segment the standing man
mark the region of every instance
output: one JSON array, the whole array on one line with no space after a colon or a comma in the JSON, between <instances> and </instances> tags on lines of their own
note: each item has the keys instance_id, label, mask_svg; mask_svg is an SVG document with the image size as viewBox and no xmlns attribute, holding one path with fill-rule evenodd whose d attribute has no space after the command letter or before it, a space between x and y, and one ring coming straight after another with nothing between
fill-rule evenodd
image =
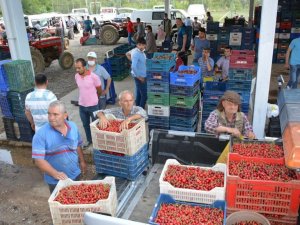
<instances>
[{"instance_id":1,"label":"standing man","mask_svg":"<svg viewBox=\"0 0 300 225\"><path fill-rule=\"evenodd\" d=\"M98 99L101 95L101 82L98 76L86 68L86 60L80 58L75 61L75 66L77 74L76 73L75 78L79 91L79 111L81 120L86 134L87 142L82 146L85 148L89 146L92 142L90 126L90 118L93 122L96 119L93 114L93 112L99 109L98 104Z\"/></svg>"},{"instance_id":2,"label":"standing man","mask_svg":"<svg viewBox=\"0 0 300 225\"><path fill-rule=\"evenodd\" d=\"M95 35L98 39L99 38L100 30L100 26L99 22L98 22L96 17L93 18L94 22Z\"/></svg>"},{"instance_id":3,"label":"standing man","mask_svg":"<svg viewBox=\"0 0 300 225\"><path fill-rule=\"evenodd\" d=\"M193 39L198 35L201 27L201 23L198 22L198 18L196 17L194 17L194 20L192 24L193 32Z\"/></svg>"},{"instance_id":4,"label":"standing man","mask_svg":"<svg viewBox=\"0 0 300 225\"><path fill-rule=\"evenodd\" d=\"M185 23L187 34L187 41L190 45L191 41L193 32L192 23L192 19L191 21L190 17L187 17L185 21Z\"/></svg>"},{"instance_id":5,"label":"standing man","mask_svg":"<svg viewBox=\"0 0 300 225\"><path fill-rule=\"evenodd\" d=\"M88 33L92 34L92 21L91 21L89 16L88 15L86 20L84 20L84 31L86 32L90 32Z\"/></svg>"},{"instance_id":6,"label":"standing man","mask_svg":"<svg viewBox=\"0 0 300 225\"><path fill-rule=\"evenodd\" d=\"M217 66L215 70L218 71L221 69L222 73L222 80L224 81L228 79L229 71L230 59L232 47L228 46L224 48L224 55L218 60L216 64Z\"/></svg>"},{"instance_id":7,"label":"standing man","mask_svg":"<svg viewBox=\"0 0 300 225\"><path fill-rule=\"evenodd\" d=\"M193 62L198 62L199 58L202 57L202 53L204 48L210 48L210 41L206 39L206 33L205 28L200 28L199 31L198 36L195 36L195 37L192 41L191 47L194 52L194 57Z\"/></svg>"},{"instance_id":8,"label":"standing man","mask_svg":"<svg viewBox=\"0 0 300 225\"><path fill-rule=\"evenodd\" d=\"M172 23L170 19L169 20L168 15L166 12L164 15L164 20L162 22L163 30L165 33L165 40L170 40L171 36L172 28Z\"/></svg>"},{"instance_id":9,"label":"standing man","mask_svg":"<svg viewBox=\"0 0 300 225\"><path fill-rule=\"evenodd\" d=\"M145 106L147 99L147 92L146 71L146 56L144 52L145 51L146 43L145 39L142 38L137 40L137 47L132 51L131 56L132 63L131 66L131 73L134 78L136 89L136 106L141 106L139 107L145 108Z\"/></svg>"},{"instance_id":10,"label":"standing man","mask_svg":"<svg viewBox=\"0 0 300 225\"><path fill-rule=\"evenodd\" d=\"M48 114L49 123L47 123L34 135L32 143L32 157L37 166L44 174L44 180L48 185L51 193L53 192L59 180L63 180L69 178L73 180L79 180L81 173L85 174L86 166L81 147L82 141L77 126L72 122L66 120L67 114L64 104L60 101L54 101L49 105Z\"/></svg>"},{"instance_id":11,"label":"standing man","mask_svg":"<svg viewBox=\"0 0 300 225\"><path fill-rule=\"evenodd\" d=\"M57 97L51 91L47 90L48 81L46 75L41 73L42 74L37 74L35 77L35 89L34 91L27 94L25 101L25 114L27 118L31 125L32 129L36 132L45 124L48 122L48 107L50 103L57 100Z\"/></svg>"},{"instance_id":12,"label":"standing man","mask_svg":"<svg viewBox=\"0 0 300 225\"><path fill-rule=\"evenodd\" d=\"M105 68L98 64L97 61L97 56L95 52L89 52L87 55L88 62L87 69L91 70L89 71L95 74L100 78L102 90L101 95L99 99L99 109L105 109L106 107L106 95L108 95L112 79L111 78L109 74L105 69ZM106 87L104 87L104 80L106 80Z\"/></svg>"},{"instance_id":13,"label":"standing man","mask_svg":"<svg viewBox=\"0 0 300 225\"><path fill-rule=\"evenodd\" d=\"M178 34L177 39L178 49L176 50L183 52L187 51L189 48L190 44L188 44L187 39L187 34L186 27L183 22L181 18L176 18L176 23L178 30Z\"/></svg>"},{"instance_id":14,"label":"standing man","mask_svg":"<svg viewBox=\"0 0 300 225\"><path fill-rule=\"evenodd\" d=\"M290 79L287 85L287 88L291 88L296 89L298 84L298 78L300 74L300 38L295 38L290 44L286 54L285 67L290 69Z\"/></svg>"},{"instance_id":15,"label":"standing man","mask_svg":"<svg viewBox=\"0 0 300 225\"><path fill-rule=\"evenodd\" d=\"M130 18L128 16L127 18L127 24L128 40L128 44L130 45L134 44L132 45L135 45L135 43L132 39L134 31L134 28L133 23L132 23Z\"/></svg>"},{"instance_id":16,"label":"standing man","mask_svg":"<svg viewBox=\"0 0 300 225\"><path fill-rule=\"evenodd\" d=\"M157 49L155 37L152 31L152 27L151 25L147 25L145 30L146 34L146 54L147 58L151 59L153 56L154 52L157 52Z\"/></svg>"},{"instance_id":17,"label":"standing man","mask_svg":"<svg viewBox=\"0 0 300 225\"><path fill-rule=\"evenodd\" d=\"M210 49L208 48L204 48L203 51L202 56L203 57L199 58L198 62L201 69L202 77L207 76L213 76L214 72L213 67L214 69L214 61L210 56Z\"/></svg>"},{"instance_id":18,"label":"standing man","mask_svg":"<svg viewBox=\"0 0 300 225\"><path fill-rule=\"evenodd\" d=\"M137 24L137 34L136 39L143 38L145 37L145 28L143 24L140 19L141 18L137 18L136 20Z\"/></svg>"},{"instance_id":19,"label":"standing man","mask_svg":"<svg viewBox=\"0 0 300 225\"><path fill-rule=\"evenodd\" d=\"M212 17L210 12L208 10L206 14L207 15L207 19L206 22L213 22L213 17Z\"/></svg>"},{"instance_id":20,"label":"standing man","mask_svg":"<svg viewBox=\"0 0 300 225\"><path fill-rule=\"evenodd\" d=\"M75 23L74 22L71 18L71 16L68 16L67 24L68 30L69 28L68 34L68 38L73 40L74 38L74 27Z\"/></svg>"}]
</instances>

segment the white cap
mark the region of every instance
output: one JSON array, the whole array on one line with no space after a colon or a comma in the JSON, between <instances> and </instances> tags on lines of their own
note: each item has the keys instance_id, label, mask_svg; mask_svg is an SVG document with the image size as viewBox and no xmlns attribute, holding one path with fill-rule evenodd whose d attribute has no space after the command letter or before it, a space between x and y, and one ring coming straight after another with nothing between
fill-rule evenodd
<instances>
[{"instance_id":1,"label":"white cap","mask_svg":"<svg viewBox=\"0 0 300 225\"><path fill-rule=\"evenodd\" d=\"M97 56L95 52L89 52L87 55L87 57L97 58Z\"/></svg>"}]
</instances>

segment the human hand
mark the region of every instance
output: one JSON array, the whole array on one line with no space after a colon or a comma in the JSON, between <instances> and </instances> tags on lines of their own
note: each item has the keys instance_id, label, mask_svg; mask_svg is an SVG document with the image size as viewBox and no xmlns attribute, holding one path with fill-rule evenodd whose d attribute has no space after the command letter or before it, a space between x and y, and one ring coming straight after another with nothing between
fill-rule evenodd
<instances>
[{"instance_id":1,"label":"human hand","mask_svg":"<svg viewBox=\"0 0 300 225\"><path fill-rule=\"evenodd\" d=\"M108 90L104 89L106 90L102 90L101 95L104 96L108 93Z\"/></svg>"},{"instance_id":2,"label":"human hand","mask_svg":"<svg viewBox=\"0 0 300 225\"><path fill-rule=\"evenodd\" d=\"M100 129L104 129L107 128L108 125L110 125L110 123L108 119L104 116L99 117L100 121L99 119L99 125Z\"/></svg>"},{"instance_id":3,"label":"human hand","mask_svg":"<svg viewBox=\"0 0 300 225\"><path fill-rule=\"evenodd\" d=\"M132 121L129 119L127 119L123 121L120 126L119 129L121 131L125 129L128 129L129 125L129 123Z\"/></svg>"},{"instance_id":4,"label":"human hand","mask_svg":"<svg viewBox=\"0 0 300 225\"><path fill-rule=\"evenodd\" d=\"M242 136L241 135L240 131L236 128L230 128L229 130L229 134L230 133L234 136L238 138Z\"/></svg>"},{"instance_id":5,"label":"human hand","mask_svg":"<svg viewBox=\"0 0 300 225\"><path fill-rule=\"evenodd\" d=\"M249 131L247 135L248 138L251 139L255 139L256 138L254 133L250 131Z\"/></svg>"},{"instance_id":6,"label":"human hand","mask_svg":"<svg viewBox=\"0 0 300 225\"><path fill-rule=\"evenodd\" d=\"M142 82L140 83L144 83L145 82L145 78L141 77L138 77L138 79Z\"/></svg>"},{"instance_id":7,"label":"human hand","mask_svg":"<svg viewBox=\"0 0 300 225\"><path fill-rule=\"evenodd\" d=\"M57 170L57 172L53 177L58 180L64 180L68 178L68 177L65 173L61 172L58 172Z\"/></svg>"},{"instance_id":8,"label":"human hand","mask_svg":"<svg viewBox=\"0 0 300 225\"><path fill-rule=\"evenodd\" d=\"M288 63L285 63L284 67L287 69L291 68L290 67Z\"/></svg>"},{"instance_id":9,"label":"human hand","mask_svg":"<svg viewBox=\"0 0 300 225\"><path fill-rule=\"evenodd\" d=\"M35 131L35 124L33 122L31 125L32 130Z\"/></svg>"}]
</instances>

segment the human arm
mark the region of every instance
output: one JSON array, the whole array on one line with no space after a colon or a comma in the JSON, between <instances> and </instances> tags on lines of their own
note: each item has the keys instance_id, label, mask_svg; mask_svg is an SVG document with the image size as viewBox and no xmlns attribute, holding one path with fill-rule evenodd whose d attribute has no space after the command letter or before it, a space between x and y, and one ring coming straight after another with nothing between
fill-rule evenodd
<instances>
[{"instance_id":1,"label":"human arm","mask_svg":"<svg viewBox=\"0 0 300 225\"><path fill-rule=\"evenodd\" d=\"M212 58L208 57L207 62L206 60L207 65L207 69L208 71L212 71L214 66L214 62Z\"/></svg>"},{"instance_id":2,"label":"human arm","mask_svg":"<svg viewBox=\"0 0 300 225\"><path fill-rule=\"evenodd\" d=\"M128 129L128 127L131 122L142 118L142 116L138 114L134 114L136 115L133 115L125 119L120 125L119 130L121 131L125 129Z\"/></svg>"},{"instance_id":3,"label":"human arm","mask_svg":"<svg viewBox=\"0 0 300 225\"><path fill-rule=\"evenodd\" d=\"M185 49L187 41L187 34L184 34L183 37L183 43L181 51L183 52L187 49Z\"/></svg>"},{"instance_id":4,"label":"human arm","mask_svg":"<svg viewBox=\"0 0 300 225\"><path fill-rule=\"evenodd\" d=\"M289 47L286 53L285 59L285 63L284 67L288 69L289 67L289 60L290 58L291 48Z\"/></svg>"},{"instance_id":5,"label":"human arm","mask_svg":"<svg viewBox=\"0 0 300 225\"><path fill-rule=\"evenodd\" d=\"M139 64L141 60L140 61L140 57L144 57L142 55L137 53L138 52L133 52L133 54L131 56L132 60L132 64L131 67L135 77L136 78L142 82L146 81L145 80L145 78L141 76L140 77L140 73L138 69L138 64Z\"/></svg>"},{"instance_id":6,"label":"human arm","mask_svg":"<svg viewBox=\"0 0 300 225\"><path fill-rule=\"evenodd\" d=\"M58 180L63 180L68 178L66 174L63 172L58 171L54 168L44 159L34 159L34 161L36 165L41 171Z\"/></svg>"},{"instance_id":7,"label":"human arm","mask_svg":"<svg viewBox=\"0 0 300 225\"><path fill-rule=\"evenodd\" d=\"M26 109L25 108L25 113L26 117L30 123L32 129L35 130L35 126L33 118L31 113L30 110Z\"/></svg>"},{"instance_id":8,"label":"human arm","mask_svg":"<svg viewBox=\"0 0 300 225\"><path fill-rule=\"evenodd\" d=\"M110 75L106 70L104 67L100 66L99 69L100 67L100 73L102 77L106 80L106 86L104 91L102 91L102 94L103 96L107 94L108 92L109 94L109 91L111 83L112 80ZM103 83L102 85L104 85Z\"/></svg>"},{"instance_id":9,"label":"human arm","mask_svg":"<svg viewBox=\"0 0 300 225\"><path fill-rule=\"evenodd\" d=\"M99 125L101 129L105 129L110 123L108 119L106 117L103 111L99 111L97 112L97 116L99 119Z\"/></svg>"},{"instance_id":10,"label":"human arm","mask_svg":"<svg viewBox=\"0 0 300 225\"><path fill-rule=\"evenodd\" d=\"M86 165L83 154L81 146L78 146L77 149L77 153L78 155L80 168L83 175L86 173L87 166Z\"/></svg>"},{"instance_id":11,"label":"human arm","mask_svg":"<svg viewBox=\"0 0 300 225\"><path fill-rule=\"evenodd\" d=\"M120 130L127 129L128 129L128 124L133 121L138 120L143 118L143 119L147 120L148 118L146 111L142 108L138 106L133 106L132 113L133 111L133 115L132 115L125 119L123 123L121 124L120 129Z\"/></svg>"},{"instance_id":12,"label":"human arm","mask_svg":"<svg viewBox=\"0 0 300 225\"><path fill-rule=\"evenodd\" d=\"M112 79L109 77L107 80L106 87L104 91L102 91L102 95L107 95L105 94L109 93L109 89L111 84Z\"/></svg>"},{"instance_id":13,"label":"human arm","mask_svg":"<svg viewBox=\"0 0 300 225\"><path fill-rule=\"evenodd\" d=\"M127 52L126 51L126 56L129 61L132 61L131 54L132 50L131 50Z\"/></svg>"},{"instance_id":14,"label":"human arm","mask_svg":"<svg viewBox=\"0 0 300 225\"><path fill-rule=\"evenodd\" d=\"M250 139L255 139L255 135L253 131L253 129L246 115L243 115L243 121L244 127L243 131L244 129L243 135L249 138Z\"/></svg>"}]
</instances>

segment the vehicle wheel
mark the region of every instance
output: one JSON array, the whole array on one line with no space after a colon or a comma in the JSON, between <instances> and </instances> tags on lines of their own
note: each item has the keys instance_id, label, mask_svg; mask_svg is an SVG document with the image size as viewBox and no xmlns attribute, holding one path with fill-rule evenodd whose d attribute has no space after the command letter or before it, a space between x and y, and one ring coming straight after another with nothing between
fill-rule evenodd
<instances>
[{"instance_id":1,"label":"vehicle wheel","mask_svg":"<svg viewBox=\"0 0 300 225\"><path fill-rule=\"evenodd\" d=\"M47 33L43 33L45 34L41 34L43 35L40 37L45 38L51 37L51 34Z\"/></svg>"},{"instance_id":2,"label":"vehicle wheel","mask_svg":"<svg viewBox=\"0 0 300 225\"><path fill-rule=\"evenodd\" d=\"M114 26L110 25L104 25L101 30L100 37L101 40L104 45L113 45L117 43L120 38L117 30Z\"/></svg>"},{"instance_id":3,"label":"vehicle wheel","mask_svg":"<svg viewBox=\"0 0 300 225\"><path fill-rule=\"evenodd\" d=\"M31 54L32 60L34 71L36 74L39 73L43 72L45 69L45 65L44 58L41 52L37 49L33 47L30 47Z\"/></svg>"},{"instance_id":4,"label":"vehicle wheel","mask_svg":"<svg viewBox=\"0 0 300 225\"><path fill-rule=\"evenodd\" d=\"M60 65L62 69L68 69L72 67L74 63L74 58L72 54L70 52L64 51L60 57L59 60L59 65Z\"/></svg>"},{"instance_id":5,"label":"vehicle wheel","mask_svg":"<svg viewBox=\"0 0 300 225\"><path fill-rule=\"evenodd\" d=\"M68 50L69 48L69 39L68 38L64 38L64 50Z\"/></svg>"}]
</instances>

